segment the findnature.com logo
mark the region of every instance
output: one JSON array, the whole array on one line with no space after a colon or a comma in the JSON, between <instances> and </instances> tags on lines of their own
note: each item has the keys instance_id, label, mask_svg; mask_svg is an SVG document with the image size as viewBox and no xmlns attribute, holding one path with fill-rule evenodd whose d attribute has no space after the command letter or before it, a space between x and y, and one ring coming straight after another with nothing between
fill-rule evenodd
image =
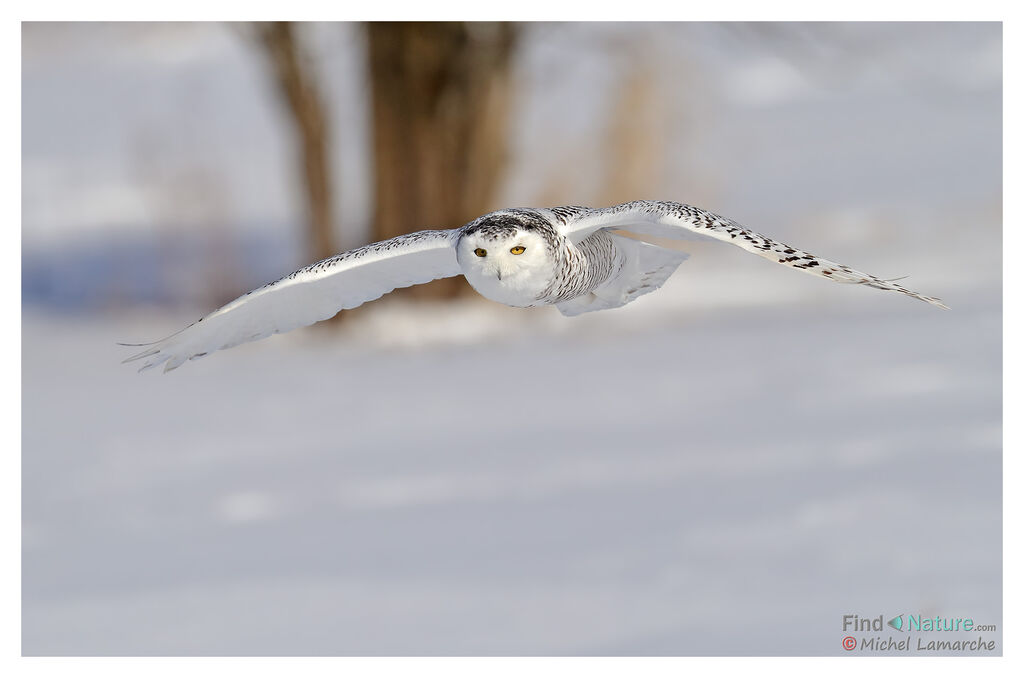
<instances>
[{"instance_id":1,"label":"findnature.com logo","mask_svg":"<svg viewBox=\"0 0 1024 678\"><path fill-rule=\"evenodd\" d=\"M900 614L886 620L886 614L875 617L864 617L854 614L844 614L842 618L842 629L845 634L842 640L842 648L848 652L915 652L919 653L942 652L985 653L994 652L996 644L995 639L982 634L996 631L996 624L976 624L972 618L958 617L925 616L921 614ZM967 635L957 638L917 635L926 633L931 634L956 633ZM887 626L898 634L882 636Z\"/></svg>"}]
</instances>

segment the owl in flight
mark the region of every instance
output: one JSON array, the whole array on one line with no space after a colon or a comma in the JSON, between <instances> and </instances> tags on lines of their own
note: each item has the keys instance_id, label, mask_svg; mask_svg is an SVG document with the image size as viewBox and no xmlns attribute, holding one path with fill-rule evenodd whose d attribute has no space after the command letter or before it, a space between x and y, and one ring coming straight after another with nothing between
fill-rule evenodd
<instances>
[{"instance_id":1,"label":"owl in flight","mask_svg":"<svg viewBox=\"0 0 1024 678\"><path fill-rule=\"evenodd\" d=\"M689 255L622 235L618 232L672 239L721 240L783 265L826 279L895 291L946 309L940 300L781 243L747 229L729 219L690 205L659 201L636 201L601 209L571 206L542 209L508 209L491 212L457 229L420 231L362 247L317 262L243 295L169 337L146 346L145 350L124 361L146 360L140 371L163 364L165 372L209 353L309 325L378 298L392 290L462 274L483 297L514 307L553 305L566 316L619 307L659 288Z\"/></svg>"}]
</instances>

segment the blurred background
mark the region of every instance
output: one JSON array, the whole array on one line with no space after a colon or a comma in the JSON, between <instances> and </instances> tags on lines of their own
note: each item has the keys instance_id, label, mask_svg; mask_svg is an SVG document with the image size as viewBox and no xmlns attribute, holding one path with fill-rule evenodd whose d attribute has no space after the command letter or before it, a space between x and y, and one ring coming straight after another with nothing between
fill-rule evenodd
<instances>
[{"instance_id":1,"label":"blurred background","mask_svg":"<svg viewBox=\"0 0 1024 678\"><path fill-rule=\"evenodd\" d=\"M1002 30L994 23L663 24L399 24L25 23L22 32L23 653L31 655L365 654L842 654L842 615L940 614L1001 626ZM948 313L901 296L814 280L719 244L686 244L693 254L662 290L619 310L566 319L552 309L511 309L479 298L459 278L401 291L320 325L216 354L165 377L137 376L115 341L151 341L167 335L237 295L329 254L404 232L458 226L488 211L508 206L605 205L645 198L694 203L796 246L944 299Z\"/></svg>"}]
</instances>

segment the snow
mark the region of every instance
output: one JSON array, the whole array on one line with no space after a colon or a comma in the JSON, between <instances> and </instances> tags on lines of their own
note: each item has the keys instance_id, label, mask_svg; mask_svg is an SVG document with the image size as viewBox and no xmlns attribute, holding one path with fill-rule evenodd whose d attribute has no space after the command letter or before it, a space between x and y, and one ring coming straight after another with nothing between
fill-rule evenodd
<instances>
[{"instance_id":1,"label":"snow","mask_svg":"<svg viewBox=\"0 0 1024 678\"><path fill-rule=\"evenodd\" d=\"M30 655L291 654L841 654L842 614L935 613L1001 625L1001 303L997 287L988 287L946 312L896 296L854 287L824 303L806 302L666 313L654 294L622 310L563 320L553 309L517 310L480 302L422 316L429 340L382 343L367 326L413 335L417 328L387 323L387 303L336 335L314 327L216 354L165 376L136 375L113 341L137 339L174 327L178 319L145 316L63 317L27 310L23 319L23 652Z\"/></svg>"}]
</instances>

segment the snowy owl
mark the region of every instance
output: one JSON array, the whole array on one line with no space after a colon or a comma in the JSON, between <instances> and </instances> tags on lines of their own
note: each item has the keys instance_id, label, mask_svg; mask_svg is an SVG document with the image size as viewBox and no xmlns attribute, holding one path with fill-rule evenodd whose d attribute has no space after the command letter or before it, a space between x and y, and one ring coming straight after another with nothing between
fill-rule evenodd
<instances>
[{"instance_id":1,"label":"snowy owl","mask_svg":"<svg viewBox=\"0 0 1024 678\"><path fill-rule=\"evenodd\" d=\"M491 212L457 229L420 231L362 247L317 262L243 295L168 338L145 345L146 349L124 361L147 359L140 371L163 364L165 372L209 353L309 325L378 298L392 290L461 274L484 297L514 307L553 305L566 316L619 307L659 288L689 255L622 235L725 241L780 264L835 281L895 291L946 309L940 300L915 293L899 285L775 241L716 214L686 204L658 201L636 201L601 209L576 206L508 209Z\"/></svg>"}]
</instances>

